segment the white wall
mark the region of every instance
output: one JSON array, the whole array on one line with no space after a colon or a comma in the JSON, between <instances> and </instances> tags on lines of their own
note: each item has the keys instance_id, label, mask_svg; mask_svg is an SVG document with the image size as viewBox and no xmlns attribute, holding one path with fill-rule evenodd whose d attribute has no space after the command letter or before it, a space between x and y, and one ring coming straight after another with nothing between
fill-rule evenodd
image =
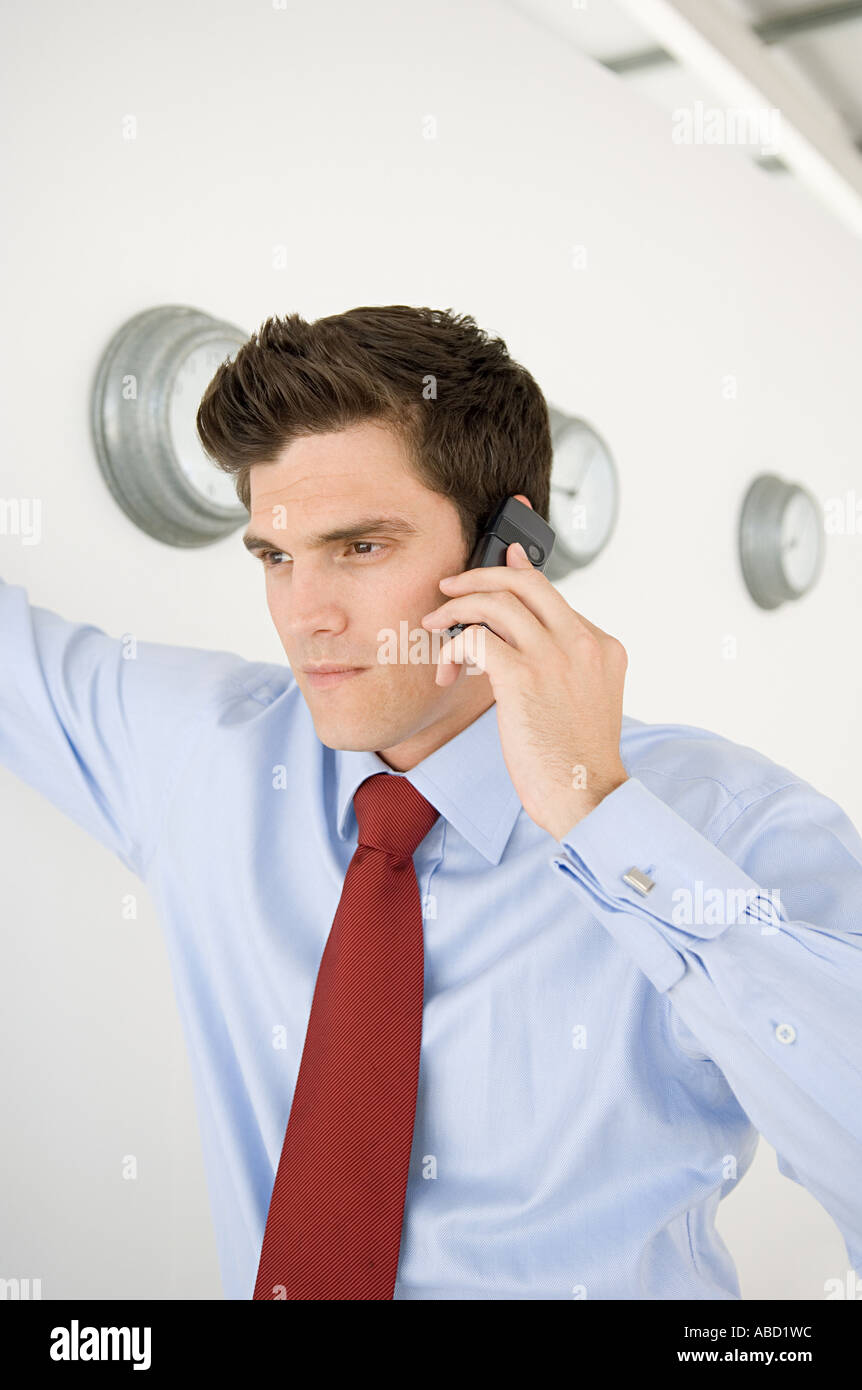
<instances>
[{"instance_id":1,"label":"white wall","mask_svg":"<svg viewBox=\"0 0 862 1390\"><path fill-rule=\"evenodd\" d=\"M134 530L103 487L88 436L88 389L102 347L121 321L149 305L186 302L255 329L268 314L298 311L311 318L361 304L408 303L457 308L503 336L557 406L589 417L613 445L623 479L623 510L613 543L594 566L563 584L570 603L623 641L629 654L625 709L638 719L699 724L761 749L832 796L862 825L859 746L862 680L857 617L862 596L858 537L832 537L821 585L804 601L765 615L748 598L736 565L736 516L748 480L766 468L804 483L824 500L861 485L858 393L862 316L862 250L827 214L728 151L672 144L669 121L618 80L501 3L440 0L432 6L384 0L270 7L226 0L74 7L51 0L3 13L5 242L1 273L6 316L0 347L4 432L0 495L42 498L44 536L37 547L0 535L3 578L26 585L33 601L111 631L283 660L263 602L262 578L235 536L200 552L168 548ZM190 1080L158 923L144 889L113 857L7 772L0 772L4 888L0 1100L5 1119L0 1190L0 1275L42 1278L43 1297L221 1297ZM837 1229L812 1197L779 1175L764 1140L753 1169L720 1211L719 1226L738 1262L744 1297L823 1297L823 1279L843 1275L848 1262ZM121 918L121 897L138 892L138 920ZM139 1181L120 1178L125 1153L138 1155ZM288 247L288 269L273 270L274 246ZM121 138L126 115L137 117L137 140ZM573 246L586 247L587 269L572 269ZM422 138L426 114L438 120L437 139ZM723 398L726 375L737 377L738 399ZM728 633L738 640L737 660L722 657Z\"/></svg>"}]
</instances>

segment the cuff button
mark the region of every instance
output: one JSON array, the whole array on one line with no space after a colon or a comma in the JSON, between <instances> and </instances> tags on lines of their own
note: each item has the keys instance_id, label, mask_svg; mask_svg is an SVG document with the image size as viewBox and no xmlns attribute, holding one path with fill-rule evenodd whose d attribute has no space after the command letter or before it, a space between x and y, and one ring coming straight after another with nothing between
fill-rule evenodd
<instances>
[{"instance_id":1,"label":"cuff button","mask_svg":"<svg viewBox=\"0 0 862 1390\"><path fill-rule=\"evenodd\" d=\"M655 886L654 881L645 873L636 867L631 867L627 872L622 875L623 881L635 889L644 896Z\"/></svg>"}]
</instances>

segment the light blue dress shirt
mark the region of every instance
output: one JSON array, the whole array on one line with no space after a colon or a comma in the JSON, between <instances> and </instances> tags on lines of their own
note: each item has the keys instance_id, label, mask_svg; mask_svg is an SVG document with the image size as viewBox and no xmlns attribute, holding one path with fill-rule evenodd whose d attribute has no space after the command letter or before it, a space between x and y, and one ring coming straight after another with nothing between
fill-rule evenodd
<instances>
[{"instance_id":1,"label":"light blue dress shirt","mask_svg":"<svg viewBox=\"0 0 862 1390\"><path fill-rule=\"evenodd\" d=\"M735 1299L741 1296L732 1257L714 1227L716 1207L750 1167L760 1131L777 1150L780 1170L807 1188L836 1221L857 1274L862 1262L862 841L840 806L761 754L699 727L623 719L621 757L630 777L558 842L525 814L504 764L494 707L406 774L440 815L413 857L424 907L425 997L419 1089L395 1299ZM222 652L124 640L30 604L24 588L0 582L0 761L116 854L145 883L160 913L192 1069L225 1297L251 1299L319 964L358 835L351 797L364 777L390 770L374 752L334 751L321 744L290 668Z\"/></svg>"}]
</instances>

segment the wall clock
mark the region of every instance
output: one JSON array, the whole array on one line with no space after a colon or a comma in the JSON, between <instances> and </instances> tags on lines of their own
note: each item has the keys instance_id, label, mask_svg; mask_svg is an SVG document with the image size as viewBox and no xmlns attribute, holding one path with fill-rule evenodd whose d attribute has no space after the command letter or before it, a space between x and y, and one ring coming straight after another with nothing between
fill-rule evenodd
<instances>
[{"instance_id":1,"label":"wall clock","mask_svg":"<svg viewBox=\"0 0 862 1390\"><path fill-rule=\"evenodd\" d=\"M549 407L553 448L549 521L556 534L555 546L545 571L549 579L557 583L573 569L587 566L607 544L616 522L619 506L619 488L617 471L611 452L603 439L587 422Z\"/></svg>"},{"instance_id":2,"label":"wall clock","mask_svg":"<svg viewBox=\"0 0 862 1390\"><path fill-rule=\"evenodd\" d=\"M204 451L196 432L195 419L202 394L221 362L233 356L249 335L234 325L187 306L164 305L143 311L122 324L105 349L98 367L91 396L91 428L99 466L112 495L132 521L147 534L167 544L186 547L207 545L230 533L249 518L237 497L233 477L220 471Z\"/></svg>"},{"instance_id":3,"label":"wall clock","mask_svg":"<svg viewBox=\"0 0 862 1390\"><path fill-rule=\"evenodd\" d=\"M785 601L798 599L811 590L821 573L825 552L825 542L822 512L816 499L800 485L786 482L775 474L763 474L754 479L745 495L740 514L738 533L740 563L747 588L757 604L764 609L774 609Z\"/></svg>"}]
</instances>

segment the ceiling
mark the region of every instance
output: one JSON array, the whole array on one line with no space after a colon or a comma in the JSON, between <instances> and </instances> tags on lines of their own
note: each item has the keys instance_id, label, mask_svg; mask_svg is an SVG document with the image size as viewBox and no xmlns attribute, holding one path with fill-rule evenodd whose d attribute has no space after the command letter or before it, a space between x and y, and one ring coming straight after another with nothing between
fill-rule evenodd
<instances>
[{"instance_id":1,"label":"ceiling","mask_svg":"<svg viewBox=\"0 0 862 1390\"><path fill-rule=\"evenodd\" d=\"M858 235L862 237L862 2L825 4L801 0L504 0L508 5L604 65L678 119L680 111L722 112L759 110L762 121L737 122L726 146L759 166L765 176L780 177L798 186L802 197L815 198ZM764 121L770 111L781 139L763 146Z\"/></svg>"}]
</instances>

